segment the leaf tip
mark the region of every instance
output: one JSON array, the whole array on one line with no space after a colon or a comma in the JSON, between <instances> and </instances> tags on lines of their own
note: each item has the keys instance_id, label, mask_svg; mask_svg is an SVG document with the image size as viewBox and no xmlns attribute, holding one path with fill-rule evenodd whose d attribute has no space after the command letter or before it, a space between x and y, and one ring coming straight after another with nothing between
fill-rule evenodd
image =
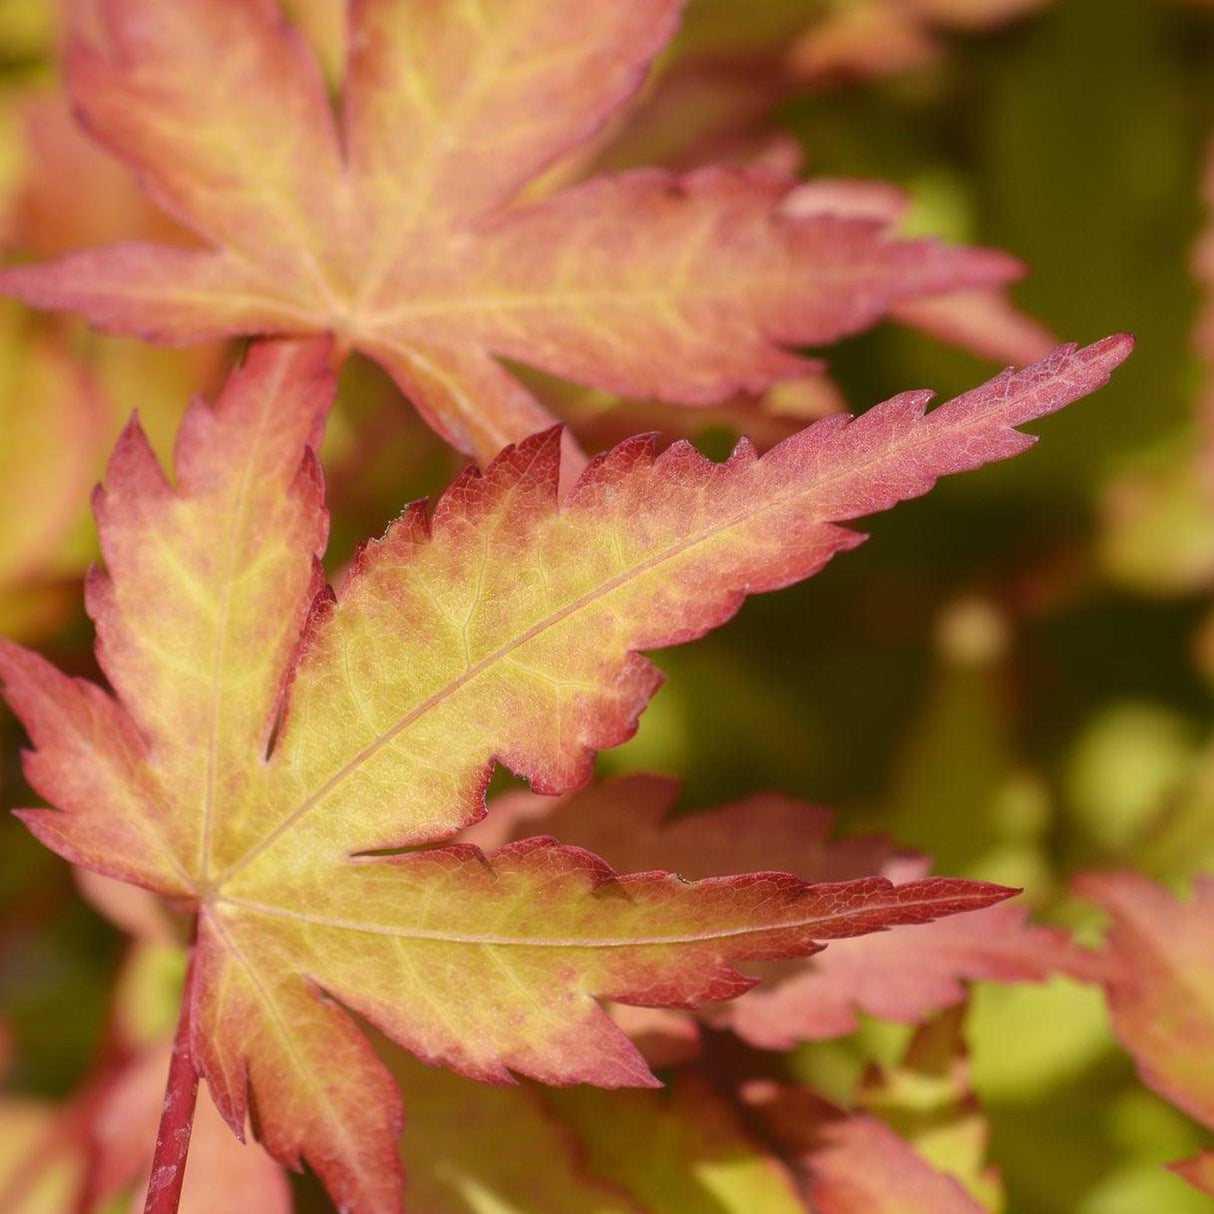
<instances>
[{"instance_id":1,"label":"leaf tip","mask_svg":"<svg viewBox=\"0 0 1214 1214\"><path fill-rule=\"evenodd\" d=\"M1019 896L1024 893L1024 887L1010 887L983 881L965 881L974 897L983 906L997 904Z\"/></svg>"},{"instance_id":2,"label":"leaf tip","mask_svg":"<svg viewBox=\"0 0 1214 1214\"><path fill-rule=\"evenodd\" d=\"M1107 357L1113 366L1119 365L1126 360L1136 347L1137 341L1136 335L1130 332L1121 332L1110 336L1089 346L1089 352L1100 357Z\"/></svg>"},{"instance_id":3,"label":"leaf tip","mask_svg":"<svg viewBox=\"0 0 1214 1214\"><path fill-rule=\"evenodd\" d=\"M107 465L100 496L94 493L94 506L104 505L109 492L116 491L151 500L167 497L171 491L168 481L141 423L138 412L133 412L120 434ZM98 523L103 523L99 514Z\"/></svg>"}]
</instances>

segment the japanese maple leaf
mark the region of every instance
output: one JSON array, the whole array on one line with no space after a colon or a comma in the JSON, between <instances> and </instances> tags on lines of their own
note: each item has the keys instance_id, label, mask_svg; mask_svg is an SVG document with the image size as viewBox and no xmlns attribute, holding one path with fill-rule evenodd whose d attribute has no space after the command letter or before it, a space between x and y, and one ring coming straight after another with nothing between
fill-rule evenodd
<instances>
[{"instance_id":1,"label":"japanese maple leaf","mask_svg":"<svg viewBox=\"0 0 1214 1214\"><path fill-rule=\"evenodd\" d=\"M1138 1066L1140 1076L1147 1085L1209 1128L1214 1128L1214 879L1208 875L1197 878L1191 899L1181 900L1144 876L1129 872L1086 873L1077 881L1078 892L1099 904L1110 916L1109 946L1120 965L1105 984L1115 1032ZM1214 1196L1214 1153L1206 1152L1192 1160L1172 1166L1191 1183Z\"/></svg>"},{"instance_id":2,"label":"japanese maple leaf","mask_svg":"<svg viewBox=\"0 0 1214 1214\"><path fill-rule=\"evenodd\" d=\"M1194 1158L1169 1165L1171 1169L1194 1187L1214 1198L1214 1151L1204 1151Z\"/></svg>"},{"instance_id":3,"label":"japanese maple leaf","mask_svg":"<svg viewBox=\"0 0 1214 1214\"><path fill-rule=\"evenodd\" d=\"M1000 1210L1007 1204L998 1168L989 1164L990 1126L974 1091L966 1032L966 1007L959 1006L937 1016L917 1030L901 1059L894 1063L873 1063L861 1083L856 1098L857 1107L880 1118L926 1159L952 1176L981 1203Z\"/></svg>"},{"instance_id":4,"label":"japanese maple leaf","mask_svg":"<svg viewBox=\"0 0 1214 1214\"><path fill-rule=\"evenodd\" d=\"M261 1140L281 1162L310 1161L341 1205L358 1212L397 1210L399 1096L346 1007L421 1057L484 1080L507 1081L513 1071L553 1083L653 1084L648 1067L596 1001L684 1006L737 995L752 985L731 962L812 953L822 941L992 904L1008 890L938 877L897 886L880 877L816 886L774 871L691 883L657 870L621 877L589 852L540 838L484 853L471 846L435 847L478 818L495 759L553 794L586 781L594 751L627 738L660 678L639 650L688 641L731 617L746 595L802 580L861 538L837 524L926 492L938 476L1016 453L1034 441L1013 428L1099 386L1130 351L1129 338L1112 338L1081 351L1070 348L924 414L930 393L907 393L852 421L830 417L759 457L744 443L720 466L680 443L658 456L643 437L598 458L558 507L559 432L543 432L460 478L429 513L419 503L357 557L337 594L325 589L316 563L327 533L319 472L310 448L334 392L326 342L259 344L212 411L200 402L185 416L176 451L176 488L168 484L136 423L123 433L95 506L106 569L86 583L99 660L115 694L63 676L37 655L0 642L0 677L32 740L27 779L56 808L23 812L37 837L75 863L161 893L196 914L196 936L176 1058L195 1059L223 1116L239 1133L254 1100Z\"/></svg>"},{"instance_id":5,"label":"japanese maple leaf","mask_svg":"<svg viewBox=\"0 0 1214 1214\"><path fill-rule=\"evenodd\" d=\"M268 0L105 0L96 42L77 41L69 57L75 107L90 131L131 166L161 206L210 244L204 251L142 243L117 245L5 273L2 288L38 305L76 310L105 330L183 344L227 334L331 334L383 364L435 429L456 445L483 458L550 423L548 414L497 361L506 358L622 395L706 404L804 373L807 363L787 348L826 341L873 323L895 299L1006 282L1019 268L1004 254L896 240L873 219L790 214L782 204L797 183L775 170L707 169L681 177L653 169L601 177L533 205L518 197L545 167L589 138L634 91L674 28L681 0L450 0L352 0L340 122L334 115L313 53Z\"/></svg>"},{"instance_id":6,"label":"japanese maple leaf","mask_svg":"<svg viewBox=\"0 0 1214 1214\"><path fill-rule=\"evenodd\" d=\"M681 1214L697 1211L727 1214L807 1214L791 1176L778 1159L749 1136L735 1108L716 1090L706 1075L688 1068L676 1073L664 1091L605 1092L590 1086L556 1090L525 1083L510 1087L471 1084L441 1069L423 1066L394 1050L389 1061L401 1084L408 1107L426 1111L409 1122L402 1140L409 1196L425 1214L471 1214L474 1209L498 1209L530 1214ZM503 1127L509 1127L510 1149L502 1148ZM485 1194L484 1204L476 1205L469 1194Z\"/></svg>"},{"instance_id":7,"label":"japanese maple leaf","mask_svg":"<svg viewBox=\"0 0 1214 1214\"><path fill-rule=\"evenodd\" d=\"M668 1090L662 1092L642 1091L605 1095L590 1088L543 1092L544 1103L555 1113L562 1128L571 1133L585 1166L635 1197L644 1214L682 1214L694 1210L723 1214L808 1214L794 1178L767 1142L756 1139L741 1110L720 1089L720 1076L688 1068L673 1074ZM609 1098L616 1109L607 1108Z\"/></svg>"},{"instance_id":8,"label":"japanese maple leaf","mask_svg":"<svg viewBox=\"0 0 1214 1214\"><path fill-rule=\"evenodd\" d=\"M860 1113L851 1116L805 1089L760 1082L748 1085L743 1097L778 1148L803 1171L810 1208L817 1214L988 1214L987 1209L970 1196L957 1180L933 1168L922 1155L880 1118Z\"/></svg>"},{"instance_id":9,"label":"japanese maple leaf","mask_svg":"<svg viewBox=\"0 0 1214 1214\"><path fill-rule=\"evenodd\" d=\"M1106 978L1113 969L1101 955L1077 946L1063 930L1028 923L1023 906L1003 905L930 924L912 935L883 933L848 940L811 959L765 965L765 982L741 1000L705 1010L714 1022L728 1025L754 1045L781 1050L803 1040L823 1040L850 1033L858 1027L858 1011L904 1023L915 1023L964 999L967 981L1041 982L1057 973L1092 982ZM884 838L829 839L834 815L785 796L767 794L694 815L671 818L680 789L676 780L635 774L583 790L559 801L519 793L496 799L489 816L469 829L463 838L485 848L548 833L598 854L619 869L646 869L662 864L689 878L783 867L809 882L844 881L878 873L900 884L924 878L931 867L926 857L897 852ZM647 1026L660 1039L678 1031L669 1014Z\"/></svg>"}]
</instances>

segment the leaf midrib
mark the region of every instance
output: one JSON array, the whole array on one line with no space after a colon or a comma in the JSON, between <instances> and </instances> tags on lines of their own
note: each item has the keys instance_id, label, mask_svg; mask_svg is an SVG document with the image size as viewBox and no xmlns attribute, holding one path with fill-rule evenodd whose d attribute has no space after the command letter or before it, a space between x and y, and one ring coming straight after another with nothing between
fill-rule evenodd
<instances>
[{"instance_id":1,"label":"leaf midrib","mask_svg":"<svg viewBox=\"0 0 1214 1214\"><path fill-rule=\"evenodd\" d=\"M216 791L218 779L219 743L226 682L223 676L231 618L233 584L238 580L236 566L237 542L245 537L249 523L249 493L253 469L264 441L270 408L263 406L259 412L256 429L248 447L225 537L225 561L211 674L210 728L209 732L203 818L201 833L201 884L205 887L209 881L213 828L216 809ZM281 361L274 369L274 378L261 398L265 402L277 402L285 379L285 369Z\"/></svg>"},{"instance_id":2,"label":"leaf midrib","mask_svg":"<svg viewBox=\"0 0 1214 1214\"><path fill-rule=\"evenodd\" d=\"M795 919L724 929L616 939L601 937L579 937L505 936L398 927L336 918L246 899L222 896L215 898L215 904L302 924L410 940L425 940L469 946L543 948L629 948L684 945L807 928L827 928L841 921L886 910L901 911L947 906L967 910L970 903L982 907L990 904L990 894L986 891L964 895L953 893L946 898L928 896L910 901L895 897L899 886L891 886L889 901L870 902Z\"/></svg>"}]
</instances>

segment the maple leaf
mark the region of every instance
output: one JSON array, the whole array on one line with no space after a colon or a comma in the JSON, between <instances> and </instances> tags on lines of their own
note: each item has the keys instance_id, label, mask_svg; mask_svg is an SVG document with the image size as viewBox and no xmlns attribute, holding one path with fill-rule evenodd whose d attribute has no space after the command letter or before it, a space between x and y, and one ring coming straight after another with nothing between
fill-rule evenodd
<instances>
[{"instance_id":1,"label":"maple leaf","mask_svg":"<svg viewBox=\"0 0 1214 1214\"><path fill-rule=\"evenodd\" d=\"M1126 872L1084 873L1076 882L1077 891L1102 907L1111 918L1108 942L1119 967L1104 984L1116 1035L1136 1063L1140 1077L1152 1089L1209 1128L1214 1128L1214 880L1206 874L1196 878L1191 898L1183 901L1141 874ZM1214 1152L1207 1151L1168 1167L1197 1189L1214 1197Z\"/></svg>"},{"instance_id":2,"label":"maple leaf","mask_svg":"<svg viewBox=\"0 0 1214 1214\"><path fill-rule=\"evenodd\" d=\"M1179 1175L1195 1188L1214 1197L1214 1152L1206 1151L1193 1158L1170 1165L1172 1171Z\"/></svg>"},{"instance_id":3,"label":"maple leaf","mask_svg":"<svg viewBox=\"0 0 1214 1214\"><path fill-rule=\"evenodd\" d=\"M471 1214L489 1208L532 1214L679 1214L710 1209L715 1214L804 1214L805 1208L785 1167L746 1133L736 1110L699 1071L682 1070L660 1091L605 1092L595 1088L545 1089L526 1082L510 1087L478 1085L392 1051L386 1059L401 1084L407 1107L426 1111L408 1123L401 1143L409 1199L427 1214ZM501 1150L503 1127L509 1127L511 1149Z\"/></svg>"},{"instance_id":4,"label":"maple leaf","mask_svg":"<svg viewBox=\"0 0 1214 1214\"><path fill-rule=\"evenodd\" d=\"M1104 957L1076 945L1061 929L1029 924L1025 909L1008 903L925 925L914 934L880 933L840 942L824 953L802 961L769 963L763 967L764 983L738 1001L705 1010L713 1022L729 1026L754 1045L781 1050L801 1040L822 1040L847 1034L858 1028L858 1011L902 1023L915 1023L964 999L967 981L1040 982L1057 973L1095 982L1111 973ZM777 794L758 795L729 806L670 819L679 794L679 782L664 777L635 775L603 783L559 801L518 793L495 799L490 815L464 833L463 839L485 848L549 833L604 857L614 867L627 870L667 866L692 879L734 872L785 868L808 882L841 881L879 874L900 884L924 878L930 866L926 858L896 851L883 837L830 840L832 813ZM647 1026L668 1049L673 1025Z\"/></svg>"},{"instance_id":5,"label":"maple leaf","mask_svg":"<svg viewBox=\"0 0 1214 1214\"><path fill-rule=\"evenodd\" d=\"M475 1084L447 1070L422 1064L397 1050L385 1059L400 1085L407 1108L424 1110L424 1114L410 1119L400 1143L409 1205L428 1214L476 1214L476 1195L491 1194L503 1210L542 1214L567 1214L571 1211L592 1210L597 1214L644 1214L624 1192L590 1173L582 1143L544 1107L538 1088L525 1083L507 1086ZM619 1111L603 1109L603 1126L618 1124ZM509 1127L509 1149L502 1149L503 1127Z\"/></svg>"},{"instance_id":6,"label":"maple leaf","mask_svg":"<svg viewBox=\"0 0 1214 1214\"><path fill-rule=\"evenodd\" d=\"M648 439L623 444L596 460L558 507L559 432L540 434L458 480L429 514L419 503L357 557L337 594L324 590L318 563L327 527L313 445L334 390L327 342L258 344L212 410L200 401L185 415L170 487L136 423L122 435L95 506L106 569L88 578L85 600L98 630L97 657L116 695L61 675L39 656L0 642L0 677L33 742L26 778L56 809L22 811L33 833L71 861L168 896L197 913L197 936L180 1029L223 1115L239 1134L254 1093L261 1141L282 1162L308 1158L339 1200L358 1212L398 1208L398 1099L390 1079L342 1008L350 1008L418 1055L481 1079L508 1081L511 1071L558 1083L651 1084L648 1067L595 1001L687 1006L736 995L752 985L731 963L809 953L831 939L987 905L1008 895L1004 888L938 877L897 886L880 877L817 886L774 872L688 883L661 871L620 877L590 852L539 839L508 845L489 857L469 846L400 851L443 842L478 817L495 760L546 792L563 792L588 778L594 750L625 740L660 679L639 650L689 641L730 618L746 595L805 579L861 538L837 524L926 492L940 475L1015 454L1034 441L1013 428L1101 385L1133 345L1123 336L1054 356L925 413L930 393L906 393L854 420L827 418L759 457L744 443L720 466L681 443L656 456Z\"/></svg>"},{"instance_id":7,"label":"maple leaf","mask_svg":"<svg viewBox=\"0 0 1214 1214\"><path fill-rule=\"evenodd\" d=\"M808 363L787 348L825 342L873 323L898 298L996 284L1018 275L1018 265L1002 254L893 239L881 221L837 216L798 217L783 206L797 183L776 170L708 169L680 177L655 169L602 177L531 206L514 204L521 190L551 162L587 140L634 91L675 26L680 0L521 0L435 4L414 0L353 0L340 127L314 56L269 0L109 0L97 43L76 42L69 60L75 106L91 132L129 164L163 207L212 246L203 251L137 242L76 254L49 265L11 269L3 288L37 305L80 311L103 329L175 344L226 335L330 333L383 364L431 424L453 444L482 458L550 423L549 415L496 360L503 357L623 395L705 404L805 373Z\"/></svg>"},{"instance_id":8,"label":"maple leaf","mask_svg":"<svg viewBox=\"0 0 1214 1214\"><path fill-rule=\"evenodd\" d=\"M778 41L765 63L732 44L707 58L693 54L687 61L664 65L654 82L593 139L556 164L530 188L529 196L537 200L589 174L626 171L656 163L682 173L725 165L766 168L789 177L803 169L804 151L795 138L772 127L772 110L789 89L781 61L784 48ZM1017 309L1002 285L890 300L888 318L996 362L1027 363L1045 355L1058 342L1044 327ZM780 210L805 221L814 214L882 222L894 238L906 222L912 201L908 193L887 183L860 179L813 178L786 195ZM737 30L731 16L732 36L736 43Z\"/></svg>"},{"instance_id":9,"label":"maple leaf","mask_svg":"<svg viewBox=\"0 0 1214 1214\"><path fill-rule=\"evenodd\" d=\"M987 1214L987 1208L979 1204L954 1178L936 1170L885 1122L871 1115L849 1115L807 1090L763 1082L747 1085L742 1096L786 1155L798 1163L806 1178L805 1185L811 1209L817 1214Z\"/></svg>"},{"instance_id":10,"label":"maple leaf","mask_svg":"<svg viewBox=\"0 0 1214 1214\"><path fill-rule=\"evenodd\" d=\"M761 1210L768 1214L804 1214L806 1208L793 1176L768 1146L765 1150L752 1136L737 1104L720 1091L708 1073L690 1069L676 1072L666 1090L604 1094L588 1088L546 1091L543 1102L556 1113L562 1126L572 1131L587 1168L624 1189L647 1214L678 1214L699 1209L721 1214L746 1214Z\"/></svg>"},{"instance_id":11,"label":"maple leaf","mask_svg":"<svg viewBox=\"0 0 1214 1214\"><path fill-rule=\"evenodd\" d=\"M973 1197L998 1210L1006 1204L998 1170L987 1165L990 1128L973 1092L968 1052L964 1036L965 1007L959 1005L935 1018L917 1031L900 1062L891 1066L874 1064L864 1078L857 1096L861 1110L879 1117L902 1137L925 1161L957 1180Z\"/></svg>"},{"instance_id":12,"label":"maple leaf","mask_svg":"<svg viewBox=\"0 0 1214 1214\"><path fill-rule=\"evenodd\" d=\"M1196 880L1192 899L1184 902L1145 877L1131 872L1085 873L1076 883L1077 892L1100 905L1112 918L1108 944L1120 965L1105 984L1115 1032L1137 1064L1142 1080L1151 1088L1207 1126L1214 1128L1214 899L1214 879L1204 875ZM1186 1166L1200 1177L1202 1167L1197 1163Z\"/></svg>"},{"instance_id":13,"label":"maple leaf","mask_svg":"<svg viewBox=\"0 0 1214 1214\"><path fill-rule=\"evenodd\" d=\"M1005 361L1020 365L1042 358L1057 342L1048 329L1016 308L1002 288L983 287L938 294L924 294L890 302L889 319L921 331L941 342L953 344L996 362ZM913 200L907 192L889 184L865 180L821 178L799 186L788 198L785 208L802 219L830 216L883 223L892 233L908 219Z\"/></svg>"}]
</instances>

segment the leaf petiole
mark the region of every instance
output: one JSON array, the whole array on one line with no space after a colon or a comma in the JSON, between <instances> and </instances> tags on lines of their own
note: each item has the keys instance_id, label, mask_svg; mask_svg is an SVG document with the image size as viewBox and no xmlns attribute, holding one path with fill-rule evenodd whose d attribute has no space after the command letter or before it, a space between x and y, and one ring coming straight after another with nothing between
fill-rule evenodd
<instances>
[{"instance_id":1,"label":"leaf petiole","mask_svg":"<svg viewBox=\"0 0 1214 1214\"><path fill-rule=\"evenodd\" d=\"M180 1201L192 1131L200 1076L191 1049L194 958L192 949L182 995L181 1009L173 1045L164 1100L155 1147L143 1214L177 1214Z\"/></svg>"}]
</instances>

